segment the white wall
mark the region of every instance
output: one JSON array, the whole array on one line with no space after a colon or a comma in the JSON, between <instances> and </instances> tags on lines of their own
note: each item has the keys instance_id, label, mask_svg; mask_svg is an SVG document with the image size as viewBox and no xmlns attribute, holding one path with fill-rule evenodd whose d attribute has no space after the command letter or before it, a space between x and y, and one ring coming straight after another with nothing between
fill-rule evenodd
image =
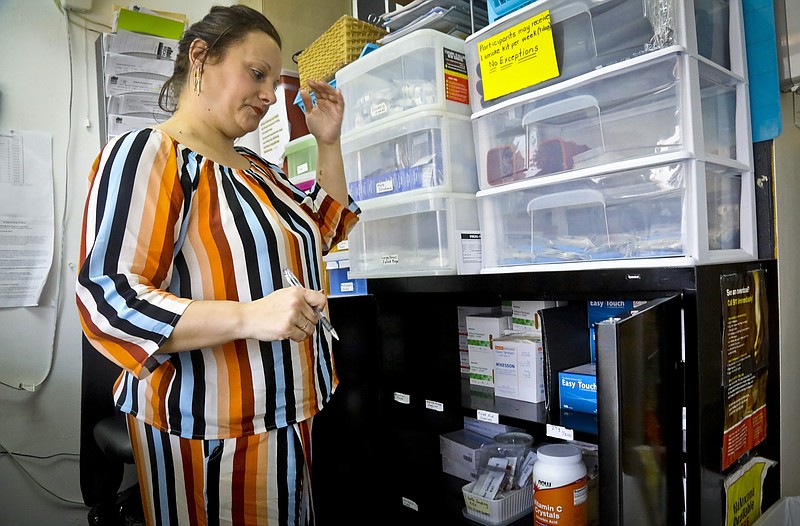
<instances>
[{"instance_id":1,"label":"white wall","mask_svg":"<svg viewBox=\"0 0 800 526\"><path fill-rule=\"evenodd\" d=\"M52 134L56 228L54 263L38 308L0 309L0 381L9 384L29 383L38 385L34 392L20 391L0 385L0 447L21 455L0 454L0 524L6 526L86 524L87 509L82 504L78 468L81 370L80 329L74 299L80 224L88 170L100 147L97 119L94 42L98 34L70 25L52 0L0 0L0 130L44 131ZM198 20L212 4L233 4L220 0L149 0L139 3L150 8L186 13L191 22ZM93 0L94 9L82 15L109 24L112 5L124 3L112 0ZM20 455L53 456L48 459L34 459ZM86 26L83 20L72 16L73 21ZM259 9L261 1L247 3Z\"/></svg>"},{"instance_id":2,"label":"white wall","mask_svg":"<svg viewBox=\"0 0 800 526\"><path fill-rule=\"evenodd\" d=\"M781 463L782 495L789 496L800 495L800 422L797 412L800 407L800 384L797 380L800 369L800 286L800 212L798 201L800 194L800 130L794 124L794 104L800 105L800 96L796 96L793 102L791 93L781 94L782 133L774 142L774 154L776 224L777 250L778 254L781 368Z\"/></svg>"}]
</instances>

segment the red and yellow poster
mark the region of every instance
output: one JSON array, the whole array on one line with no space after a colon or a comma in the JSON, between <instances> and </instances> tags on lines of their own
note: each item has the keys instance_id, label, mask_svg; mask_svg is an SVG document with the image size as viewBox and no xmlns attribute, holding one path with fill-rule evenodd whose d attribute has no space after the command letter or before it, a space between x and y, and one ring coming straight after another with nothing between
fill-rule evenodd
<instances>
[{"instance_id":1,"label":"red and yellow poster","mask_svg":"<svg viewBox=\"0 0 800 526\"><path fill-rule=\"evenodd\" d=\"M726 469L745 453L766 438L766 392L768 372L767 306L763 271L758 270L745 273L721 276L721 286L723 309L722 369L725 413L722 453L722 469Z\"/></svg>"}]
</instances>

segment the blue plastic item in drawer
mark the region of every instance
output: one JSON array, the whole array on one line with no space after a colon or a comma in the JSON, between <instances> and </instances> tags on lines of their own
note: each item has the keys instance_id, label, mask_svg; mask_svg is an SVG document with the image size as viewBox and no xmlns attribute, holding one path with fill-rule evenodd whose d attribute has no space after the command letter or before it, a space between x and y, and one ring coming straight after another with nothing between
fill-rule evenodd
<instances>
[{"instance_id":1,"label":"blue plastic item in drawer","mask_svg":"<svg viewBox=\"0 0 800 526\"><path fill-rule=\"evenodd\" d=\"M490 23L514 11L534 2L534 0L487 0L487 7L488 17Z\"/></svg>"},{"instance_id":2,"label":"blue plastic item in drawer","mask_svg":"<svg viewBox=\"0 0 800 526\"><path fill-rule=\"evenodd\" d=\"M367 284L366 279L360 278L355 278L351 279L348 277L349 267L341 268L328 268L329 281L330 285L330 296L334 297L337 296L363 295L367 294Z\"/></svg>"}]
</instances>

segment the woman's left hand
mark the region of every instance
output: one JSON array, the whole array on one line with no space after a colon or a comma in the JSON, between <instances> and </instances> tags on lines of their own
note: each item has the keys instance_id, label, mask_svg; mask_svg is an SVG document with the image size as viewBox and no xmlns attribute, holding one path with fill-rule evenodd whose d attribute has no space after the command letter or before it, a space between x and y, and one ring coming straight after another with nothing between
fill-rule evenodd
<instances>
[{"instance_id":1,"label":"woman's left hand","mask_svg":"<svg viewBox=\"0 0 800 526\"><path fill-rule=\"evenodd\" d=\"M304 104L306 120L309 131L316 139L319 144L332 144L339 141L344 109L344 100L340 90L334 88L328 83L309 79L308 83L309 89L315 93L316 103L312 104L311 97L307 90L301 89L300 94Z\"/></svg>"}]
</instances>

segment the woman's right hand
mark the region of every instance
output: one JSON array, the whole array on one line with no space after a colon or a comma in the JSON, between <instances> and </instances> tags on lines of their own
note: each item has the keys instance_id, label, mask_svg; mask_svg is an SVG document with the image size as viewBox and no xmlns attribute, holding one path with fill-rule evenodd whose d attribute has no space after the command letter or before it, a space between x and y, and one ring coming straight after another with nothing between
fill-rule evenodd
<instances>
[{"instance_id":1,"label":"woman's right hand","mask_svg":"<svg viewBox=\"0 0 800 526\"><path fill-rule=\"evenodd\" d=\"M300 287L288 287L277 290L261 299L245 304L245 320L246 333L251 338L263 341L274 341L288 339L296 341L302 341L312 335L317 326L318 318L314 308L324 309L327 303L327 298L324 293Z\"/></svg>"}]
</instances>

